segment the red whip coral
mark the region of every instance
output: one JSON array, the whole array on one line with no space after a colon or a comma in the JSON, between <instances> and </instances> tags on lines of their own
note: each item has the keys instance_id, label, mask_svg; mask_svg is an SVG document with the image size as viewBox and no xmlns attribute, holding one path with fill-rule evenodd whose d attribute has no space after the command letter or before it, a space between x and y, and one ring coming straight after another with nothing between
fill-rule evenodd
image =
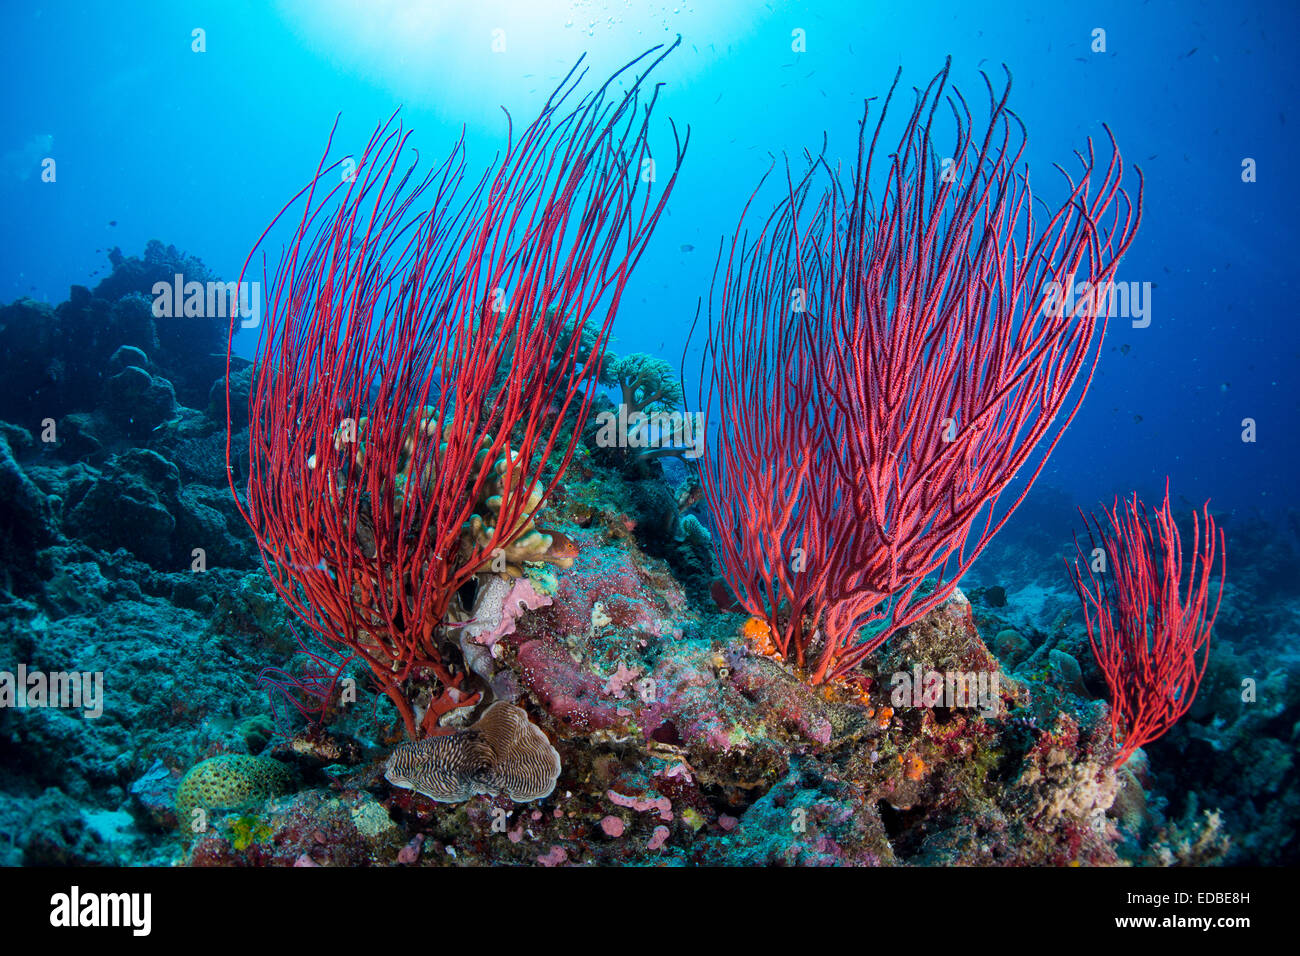
<instances>
[{"instance_id":1,"label":"red whip coral","mask_svg":"<svg viewBox=\"0 0 1300 956\"><path fill-rule=\"evenodd\" d=\"M1090 543L1103 549L1108 568L1078 546L1086 573L1075 563L1069 571L1082 603L1090 644L1110 690L1112 738L1119 750L1114 766L1120 767L1137 748L1160 737L1186 713L1193 701L1208 660L1211 631L1221 603L1226 572L1226 548L1222 529L1217 529L1206 504L1202 513L1204 529L1193 511L1193 538L1186 592L1181 591L1183 564L1182 540L1170 510L1167 480L1164 499L1152 522L1136 496L1103 512L1108 526L1088 516ZM1209 583L1217 554L1220 563L1218 592L1213 611L1209 611Z\"/></svg>"},{"instance_id":2,"label":"red whip coral","mask_svg":"<svg viewBox=\"0 0 1300 956\"><path fill-rule=\"evenodd\" d=\"M1110 162L1099 166L1090 141L1074 176L1062 169L1068 194L1058 209L1036 222L1027 171L1018 167L1026 145L1023 127L1007 106L1010 78L999 99L990 83L988 125L977 130L966 102L954 89L945 97L947 66L916 97L899 146L890 155L883 189L869 190L885 114L897 88L897 76L873 133L864 115L856 165L847 184L819 157L801 180L786 173L786 198L750 240L741 220L710 299L708 349L713 369L703 404L720 431L717 447L707 451L702 478L723 577L747 612L769 622L779 653L806 670L812 683L846 677L876 646L941 603L1026 494L1081 402L1093 372L1106 324L1100 295L1085 295L1069 313L1058 306L1077 280L1105 292L1139 224L1141 207L1121 189L1122 163L1112 137ZM957 135L946 157L933 141L936 116L945 101ZM999 512L998 498L1019 473L1024 488ZM813 182L824 173L828 188L813 202ZM1060 413L1065 419L1054 437L1047 436ZM1037 465L1030 455L1046 439Z\"/></svg>"},{"instance_id":3,"label":"red whip coral","mask_svg":"<svg viewBox=\"0 0 1300 956\"><path fill-rule=\"evenodd\" d=\"M306 205L268 289L252 387L247 498L240 508L256 536L265 566L283 600L333 653L365 661L414 738L430 731L444 712L473 702L444 651L449 610L460 589L497 558L538 560L551 542L531 525L572 457L593 394L595 369L627 280L671 192L687 143L678 140L670 176L658 190L647 133L659 87L645 88L645 76L669 51L657 47L628 64L596 91L571 104L583 73L571 70L534 122L517 136L512 125L504 154L461 196L465 170L463 139L437 168L420 180L402 158L409 134L391 120L373 135L359 159L331 185L327 178L340 164L321 169L298 196ZM610 93L620 78L628 79L626 93Z\"/></svg>"}]
</instances>

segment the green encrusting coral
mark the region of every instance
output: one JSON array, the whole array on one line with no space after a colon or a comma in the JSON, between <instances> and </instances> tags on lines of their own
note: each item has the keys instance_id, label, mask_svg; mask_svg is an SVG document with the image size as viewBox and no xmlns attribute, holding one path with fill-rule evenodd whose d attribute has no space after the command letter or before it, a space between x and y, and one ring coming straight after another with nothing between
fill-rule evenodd
<instances>
[{"instance_id":1,"label":"green encrusting coral","mask_svg":"<svg viewBox=\"0 0 1300 956\"><path fill-rule=\"evenodd\" d=\"M183 830L195 808L207 811L253 809L269 798L290 792L294 786L293 774L286 764L268 757L227 754L205 759L189 770L179 784L176 795L177 816Z\"/></svg>"}]
</instances>

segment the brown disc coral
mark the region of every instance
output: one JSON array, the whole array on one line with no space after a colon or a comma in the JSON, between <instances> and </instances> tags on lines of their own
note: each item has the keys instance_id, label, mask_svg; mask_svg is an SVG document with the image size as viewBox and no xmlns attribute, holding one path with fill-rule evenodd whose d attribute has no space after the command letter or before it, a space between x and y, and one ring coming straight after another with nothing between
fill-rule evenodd
<instances>
[{"instance_id":1,"label":"brown disc coral","mask_svg":"<svg viewBox=\"0 0 1300 956\"><path fill-rule=\"evenodd\" d=\"M504 794L517 803L543 799L553 791L561 768L559 755L544 733L530 721L524 709L499 701L491 705L471 728L446 735L400 744L389 757L385 770L386 780L398 787L414 790L438 802L463 802L478 794Z\"/></svg>"}]
</instances>

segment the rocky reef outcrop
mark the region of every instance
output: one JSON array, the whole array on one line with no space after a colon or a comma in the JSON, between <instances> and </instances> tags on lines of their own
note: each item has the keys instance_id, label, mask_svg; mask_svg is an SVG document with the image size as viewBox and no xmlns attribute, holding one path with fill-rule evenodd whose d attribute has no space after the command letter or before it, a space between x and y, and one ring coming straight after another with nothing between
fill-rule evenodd
<instances>
[{"instance_id":1,"label":"rocky reef outcrop","mask_svg":"<svg viewBox=\"0 0 1300 956\"><path fill-rule=\"evenodd\" d=\"M452 652L483 702L444 728L461 745L453 800L422 777L398 786L386 777L401 723L361 670L342 671L350 696L309 725L279 691L312 673L302 634L273 588L227 484L224 318L159 319L148 300L154 282L214 279L198 260L154 242L141 258L116 255L113 274L54 308L24 300L0 308L0 353L9 387L0 401L0 670L84 678L82 707L0 706L0 864L387 865L1092 865L1294 861L1293 835L1300 808L1295 789L1296 661L1255 632L1295 633L1300 611L1293 595L1260 610L1269 575L1236 577L1201 695L1185 723L1117 770L1103 690L1070 595L1019 564L1052 547L1045 517L1018 553L1009 538L954 597L880 649L854 686L815 687L773 651L762 621L721 611L711 602L712 550L689 458L637 456L599 445L592 426L545 512L550 544L566 542L562 562L520 554L507 575L482 581ZM493 702L508 702L539 757L542 784L531 786L532 756L502 777L497 750L474 737ZM678 393L647 384L659 367L645 356L607 363L606 376L631 401L676 403ZM231 384L233 475L241 482L251 370L236 361ZM1256 674L1249 700L1241 676Z\"/></svg>"}]
</instances>

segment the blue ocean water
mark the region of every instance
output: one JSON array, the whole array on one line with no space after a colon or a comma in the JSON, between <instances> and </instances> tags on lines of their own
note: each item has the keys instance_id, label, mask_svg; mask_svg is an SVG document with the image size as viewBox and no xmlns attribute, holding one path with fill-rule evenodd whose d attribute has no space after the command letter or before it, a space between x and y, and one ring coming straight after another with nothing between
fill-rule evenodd
<instances>
[{"instance_id":1,"label":"blue ocean water","mask_svg":"<svg viewBox=\"0 0 1300 956\"><path fill-rule=\"evenodd\" d=\"M219 274L234 278L260 230L313 172L336 114L341 114L335 156L356 148L398 105L425 160L442 157L463 126L471 165L489 163L506 134L503 107L524 124L581 54L599 78L654 44L683 39L655 77L663 84L656 137L666 136L665 116L691 129L690 152L669 208L629 288L611 343L619 351L649 350L676 363L699 298L708 291L717 244L735 229L740 208L771 163L828 142L828 157L852 161L864 97L882 96L901 65L904 85L924 84L951 54L953 83L978 105L984 96L981 69L1000 85L1004 63L1014 75L1011 105L1028 127L1031 182L1050 203L1061 184L1052 167L1112 127L1128 166L1142 166L1146 187L1144 225L1117 278L1151 285L1149 328L1113 322L1090 396L1040 479L1087 505L1134 490L1154 498L1170 475L1176 499L1274 515L1291 506L1298 454L1291 434L1300 388L1293 373L1300 346L1291 306L1296 202L1287 164L1296 136L1295 5L1157 2L1062 5L937 3L920 13L908 5L867 2L484 2L470 5L406 2L215 2L34 4L12 8L1 41L9 79L0 131L0 198L6 211L0 298L64 299L69 286L106 274L108 249L134 254L154 236L199 256ZM40 163L47 156L57 160L57 182L42 182ZM1258 441L1242 442L1243 419L1257 422ZM1243 161L1256 163L1257 180L1243 183ZM805 50L792 50L794 31L803 31ZM193 51L195 30L203 31L205 50ZM1104 52L1094 52L1097 30L1104 30Z\"/></svg>"}]
</instances>

